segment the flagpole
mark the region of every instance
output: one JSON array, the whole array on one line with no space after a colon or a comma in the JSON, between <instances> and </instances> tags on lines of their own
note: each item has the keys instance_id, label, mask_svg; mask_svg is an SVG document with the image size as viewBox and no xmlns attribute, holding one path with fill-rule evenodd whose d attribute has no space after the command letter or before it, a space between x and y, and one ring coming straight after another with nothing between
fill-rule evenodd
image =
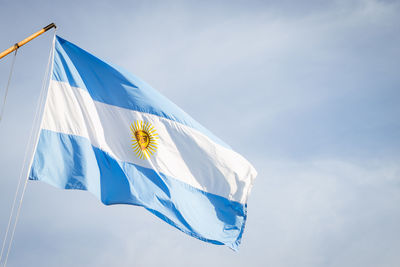
<instances>
[{"instance_id":1,"label":"flagpole","mask_svg":"<svg viewBox=\"0 0 400 267\"><path fill-rule=\"evenodd\" d=\"M53 23L51 23L40 30L33 34L21 41L15 44L9 48L0 53L0 59L11 53L20 47L24 45L45 32L52 28L56 28L56 25Z\"/></svg>"}]
</instances>

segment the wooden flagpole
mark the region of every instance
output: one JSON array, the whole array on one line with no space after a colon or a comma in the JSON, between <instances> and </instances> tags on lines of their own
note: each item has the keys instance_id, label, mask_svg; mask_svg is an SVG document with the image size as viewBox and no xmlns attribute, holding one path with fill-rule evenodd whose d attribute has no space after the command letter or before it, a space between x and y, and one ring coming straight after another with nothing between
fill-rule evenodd
<instances>
[{"instance_id":1,"label":"wooden flagpole","mask_svg":"<svg viewBox=\"0 0 400 267\"><path fill-rule=\"evenodd\" d=\"M9 48L0 53L0 59L4 57L30 41L47 31L52 28L56 28L56 26L53 22L45 27L33 34L21 41L15 44Z\"/></svg>"}]
</instances>

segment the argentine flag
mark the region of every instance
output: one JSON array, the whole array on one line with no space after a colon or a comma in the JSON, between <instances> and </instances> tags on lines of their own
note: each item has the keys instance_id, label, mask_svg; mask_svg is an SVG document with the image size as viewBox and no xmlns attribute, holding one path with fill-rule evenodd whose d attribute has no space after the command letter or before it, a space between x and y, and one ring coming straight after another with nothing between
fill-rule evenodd
<instances>
[{"instance_id":1,"label":"argentine flag","mask_svg":"<svg viewBox=\"0 0 400 267\"><path fill-rule=\"evenodd\" d=\"M215 244L226 245L235 250L240 243L246 220L246 204L256 172L250 163L166 98L137 77L120 68L103 61L73 44L57 36L55 41L54 58L51 78L47 94L40 134L29 176L29 180L39 180L59 188L87 190L93 194L105 205L126 204L142 206L155 215L183 232L201 240Z\"/></svg>"}]
</instances>

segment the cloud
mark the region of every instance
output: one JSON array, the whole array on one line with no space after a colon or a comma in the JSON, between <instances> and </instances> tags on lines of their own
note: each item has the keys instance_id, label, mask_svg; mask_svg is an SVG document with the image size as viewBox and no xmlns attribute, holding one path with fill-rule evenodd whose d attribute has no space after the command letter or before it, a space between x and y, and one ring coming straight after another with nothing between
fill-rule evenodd
<instances>
[{"instance_id":1,"label":"cloud","mask_svg":"<svg viewBox=\"0 0 400 267\"><path fill-rule=\"evenodd\" d=\"M269 265L290 266L385 266L398 262L399 259L391 248L399 246L397 226L400 220L400 212L394 204L399 201L400 181L400 169L396 161L377 161L347 162L332 159L301 162L285 161L281 162L265 161L257 163L259 172L263 175L257 180L249 206L249 219L247 237L244 241L251 240L256 243L246 244L246 248L259 250L259 255L266 254L255 262L255 266ZM264 203L252 208L252 203ZM250 230L257 229L262 232Z\"/></svg>"}]
</instances>

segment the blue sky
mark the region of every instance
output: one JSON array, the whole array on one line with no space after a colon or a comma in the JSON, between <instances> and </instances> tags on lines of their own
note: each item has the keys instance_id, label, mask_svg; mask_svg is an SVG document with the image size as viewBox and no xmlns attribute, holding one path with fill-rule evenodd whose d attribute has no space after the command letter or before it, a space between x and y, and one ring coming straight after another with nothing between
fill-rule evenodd
<instances>
[{"instance_id":1,"label":"blue sky","mask_svg":"<svg viewBox=\"0 0 400 267\"><path fill-rule=\"evenodd\" d=\"M249 200L248 220L240 251L236 253L225 247L207 244L183 234L141 208L129 206L104 206L87 192L63 191L42 183L29 181L8 266L208 266L397 266L400 262L400 207L400 74L400 2L369 0L327 1L35 1L0 1L0 50L4 49L51 22L58 24L57 34L102 58L130 70L169 98L253 163L259 173ZM0 125L0 234L4 234L43 77L53 33L47 33L19 50L4 117ZM12 56L0 60L0 96L3 97Z\"/></svg>"}]
</instances>

